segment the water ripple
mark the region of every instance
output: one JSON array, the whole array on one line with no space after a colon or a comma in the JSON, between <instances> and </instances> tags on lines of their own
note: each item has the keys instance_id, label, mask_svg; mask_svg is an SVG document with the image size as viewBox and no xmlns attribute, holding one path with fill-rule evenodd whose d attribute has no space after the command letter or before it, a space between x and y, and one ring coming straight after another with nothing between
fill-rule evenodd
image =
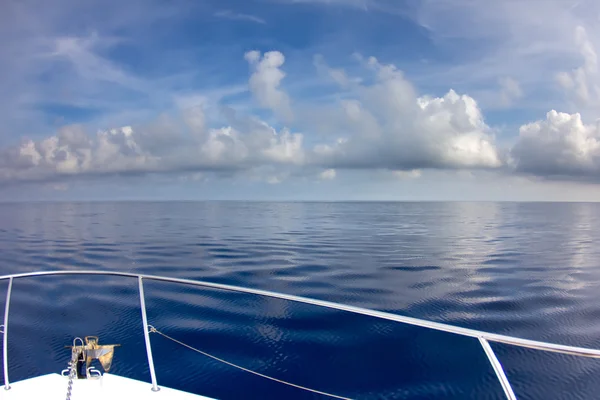
<instances>
[{"instance_id":1,"label":"water ripple","mask_svg":"<svg viewBox=\"0 0 600 400\"><path fill-rule=\"evenodd\" d=\"M0 264L3 274L56 269L90 269L115 270L171 276L253 287L341 302L500 333L600 349L600 267L600 204L508 203L185 203L110 203L0 204ZM145 285L150 322L172 336L246 367L316 389L364 399L387 398L502 399L502 391L478 343L470 339L279 300L149 281ZM136 280L123 278L60 276L15 281L11 311L10 373L13 381L64 369L68 356L63 347L76 335L100 334L102 341L124 344L117 349L114 373L148 381ZM308 394L249 375L184 350L158 336L152 336L159 383L224 399L315 398ZM523 399L595 398L600 390L600 364L596 361L494 345L518 396ZM0 283L0 307L5 299L6 286Z\"/></svg>"}]
</instances>

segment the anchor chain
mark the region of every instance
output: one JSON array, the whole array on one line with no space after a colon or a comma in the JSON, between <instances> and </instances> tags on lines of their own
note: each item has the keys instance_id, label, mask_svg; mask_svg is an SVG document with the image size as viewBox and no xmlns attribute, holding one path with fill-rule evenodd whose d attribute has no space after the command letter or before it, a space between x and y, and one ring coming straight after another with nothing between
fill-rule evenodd
<instances>
[{"instance_id":1,"label":"anchor chain","mask_svg":"<svg viewBox=\"0 0 600 400\"><path fill-rule=\"evenodd\" d=\"M71 400L73 382L76 376L77 372L77 363L81 352L76 349L76 344L79 339L83 347L83 340L77 337L73 341L72 354L71 359L68 364L68 368L69 372L67 389L66 400Z\"/></svg>"}]
</instances>

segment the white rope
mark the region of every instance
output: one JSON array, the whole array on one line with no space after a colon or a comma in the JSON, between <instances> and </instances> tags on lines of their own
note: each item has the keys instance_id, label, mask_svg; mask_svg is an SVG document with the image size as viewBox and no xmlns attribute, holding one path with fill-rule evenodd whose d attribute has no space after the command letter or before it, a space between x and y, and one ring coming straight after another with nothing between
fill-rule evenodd
<instances>
[{"instance_id":1,"label":"white rope","mask_svg":"<svg viewBox=\"0 0 600 400\"><path fill-rule=\"evenodd\" d=\"M268 376L232 363L217 357L195 348L182 342L175 339L159 331L151 325L149 326L150 332L156 333L182 346L199 353L210 358L233 367L258 376L283 384L300 389L314 393L326 396L333 398L345 400L351 400L351 398L341 396L313 389L292 383Z\"/></svg>"}]
</instances>

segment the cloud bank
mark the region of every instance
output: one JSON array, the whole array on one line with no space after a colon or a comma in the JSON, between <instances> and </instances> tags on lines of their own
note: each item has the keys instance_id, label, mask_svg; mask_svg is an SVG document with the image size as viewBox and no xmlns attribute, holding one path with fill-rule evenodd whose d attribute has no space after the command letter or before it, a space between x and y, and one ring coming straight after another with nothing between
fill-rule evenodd
<instances>
[{"instance_id":1,"label":"cloud bank","mask_svg":"<svg viewBox=\"0 0 600 400\"><path fill-rule=\"evenodd\" d=\"M373 80L371 84L356 84L349 88L347 99L324 106L338 125L330 135L337 138L331 143L318 143L311 146L305 145L305 135L285 128L295 118L289 96L282 88L284 55L276 51L264 53L250 51L245 56L250 68L248 87L258 105L271 110L282 128L278 130L256 116L238 117L234 110L223 110L228 125L215 127L207 119L202 106L183 109L176 122L142 127L127 126L89 134L82 126L61 127L55 135L39 140L23 140L20 145L3 149L0 154L0 178L4 181L40 180L80 175L97 175L157 172L236 170L259 168L266 165L294 168L323 169L322 179L335 179L335 168L381 168L393 170L409 170L425 168L496 168L503 164L494 145L493 135L474 99L451 91L442 98L424 96L418 97L414 88L394 65L382 65L372 57L364 63L364 68Z\"/></svg>"},{"instance_id":2,"label":"cloud bank","mask_svg":"<svg viewBox=\"0 0 600 400\"><path fill-rule=\"evenodd\" d=\"M219 124L206 113L206 104L182 108L168 119L143 125L112 128L91 133L82 125L63 126L48 138L24 139L19 144L0 149L0 182L40 182L82 176L101 176L125 174L210 172L269 171L268 182L277 183L289 175L310 175L326 181L336 179L339 171L347 169L380 169L417 179L423 170L432 169L447 170L484 169L562 179L596 179L600 174L600 126L583 123L581 115L550 111L545 119L521 126L516 143L511 148L500 148L495 141L495 130L487 124L476 100L466 94L460 94L451 89L441 97L422 95L395 65L381 63L374 57L354 56L362 71L361 76L351 76L343 69L329 67L322 56L315 59L316 73L326 77L337 89L338 97L326 104L320 105L314 121L295 105L285 89L285 57L280 51L251 51L243 55L249 66L248 89L257 106L270 112L270 118L238 113L229 107L221 107L220 118L227 124ZM319 123L316 119L327 119L327 135L316 136L310 132L297 132L293 128L300 114L305 120L303 126ZM507 78L500 83L504 89L500 96L519 97L522 93L517 83ZM575 71L569 77L574 83L579 73ZM586 66L596 59L589 54Z\"/></svg>"}]
</instances>

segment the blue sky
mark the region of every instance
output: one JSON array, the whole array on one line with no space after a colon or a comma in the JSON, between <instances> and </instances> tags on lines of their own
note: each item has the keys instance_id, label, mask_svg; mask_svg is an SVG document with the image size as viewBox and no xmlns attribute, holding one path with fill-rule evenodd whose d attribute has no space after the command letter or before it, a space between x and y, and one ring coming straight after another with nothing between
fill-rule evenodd
<instances>
[{"instance_id":1,"label":"blue sky","mask_svg":"<svg viewBox=\"0 0 600 400\"><path fill-rule=\"evenodd\" d=\"M597 56L600 33L600 6L592 1L549 0L542 2L503 0L491 3L466 0L432 1L355 0L133 1L96 0L70 1L3 1L0 28L0 200L207 199L300 200L553 200L594 201L600 199L600 79Z\"/></svg>"}]
</instances>

